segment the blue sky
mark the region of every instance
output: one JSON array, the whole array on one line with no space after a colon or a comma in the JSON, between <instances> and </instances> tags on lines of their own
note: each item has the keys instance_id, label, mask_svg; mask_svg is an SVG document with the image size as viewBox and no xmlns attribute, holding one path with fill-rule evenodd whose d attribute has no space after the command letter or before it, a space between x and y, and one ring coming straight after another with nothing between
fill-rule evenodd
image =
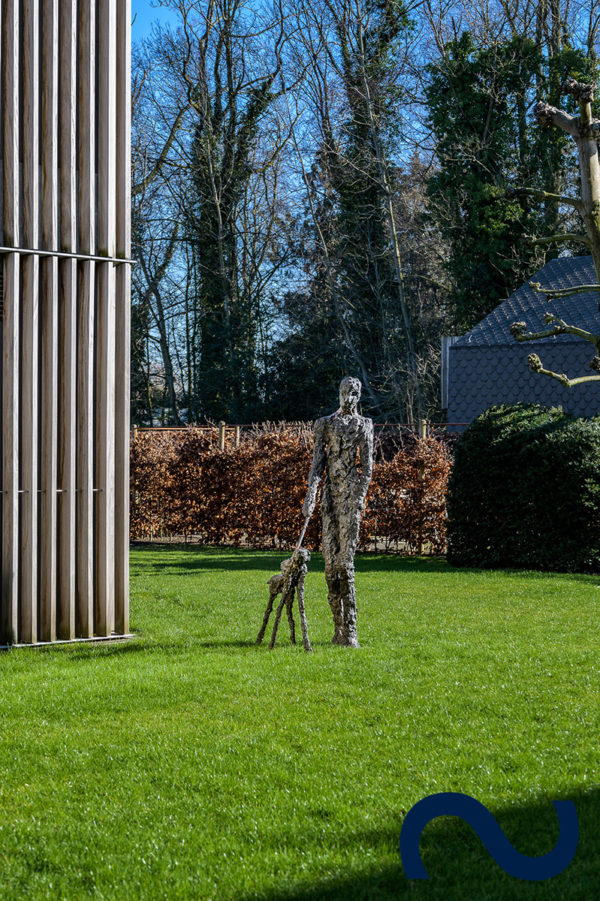
<instances>
[{"instance_id":1,"label":"blue sky","mask_svg":"<svg viewBox=\"0 0 600 901\"><path fill-rule=\"evenodd\" d=\"M150 35L152 25L157 21L163 24L173 20L175 17L173 12L162 7L156 6L153 0L132 0L132 42L135 43Z\"/></svg>"}]
</instances>

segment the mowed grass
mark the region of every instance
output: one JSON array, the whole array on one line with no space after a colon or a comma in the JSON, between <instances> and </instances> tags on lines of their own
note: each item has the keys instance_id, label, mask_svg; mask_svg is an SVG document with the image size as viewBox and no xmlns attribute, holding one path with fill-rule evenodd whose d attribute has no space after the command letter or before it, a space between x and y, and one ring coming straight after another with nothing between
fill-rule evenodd
<instances>
[{"instance_id":1,"label":"mowed grass","mask_svg":"<svg viewBox=\"0 0 600 901\"><path fill-rule=\"evenodd\" d=\"M284 620L275 651L253 645L267 600L266 581L277 570L283 554L236 550L159 547L132 551L132 627L139 635L129 643L12 651L0 655L0 899L265 899L287 901L358 899L594 898L600 896L600 832L599 577L457 570L440 561L371 556L357 558L360 651L334 647L321 557L314 554L305 589L312 654L290 645ZM518 851L532 856L548 852L558 840L558 821L551 800L575 800L581 835L575 859L564 873L546 882L525 882L505 875L467 824L449 816L435 820L422 833L421 852L430 880L408 883L399 861L398 840L404 814L424 796L441 791L467 792L489 807Z\"/></svg>"}]
</instances>

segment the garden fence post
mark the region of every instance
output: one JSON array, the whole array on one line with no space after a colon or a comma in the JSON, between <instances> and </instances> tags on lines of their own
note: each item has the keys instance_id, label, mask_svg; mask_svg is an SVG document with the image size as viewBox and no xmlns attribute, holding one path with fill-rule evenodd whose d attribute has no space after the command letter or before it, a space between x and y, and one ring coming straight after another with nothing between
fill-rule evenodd
<instances>
[{"instance_id":1,"label":"garden fence post","mask_svg":"<svg viewBox=\"0 0 600 901\"><path fill-rule=\"evenodd\" d=\"M219 421L219 451L223 451L225 447L225 431L226 425L224 421Z\"/></svg>"}]
</instances>

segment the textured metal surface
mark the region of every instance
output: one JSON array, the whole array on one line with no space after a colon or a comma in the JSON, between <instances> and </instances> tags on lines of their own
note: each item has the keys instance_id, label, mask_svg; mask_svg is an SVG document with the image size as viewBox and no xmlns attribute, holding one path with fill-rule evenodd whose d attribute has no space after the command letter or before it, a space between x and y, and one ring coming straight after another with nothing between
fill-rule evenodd
<instances>
[{"instance_id":1,"label":"textured metal surface","mask_svg":"<svg viewBox=\"0 0 600 901\"><path fill-rule=\"evenodd\" d=\"M304 647L305 651L309 652L313 650L310 644L304 602L304 583L307 570L307 564L310 559L310 552L305 549L297 548L291 557L283 561L280 565L280 573L270 578L268 582L269 592L269 598L262 625L257 637L257 644L262 643L276 597L281 593L281 599L277 610L269 648L273 649L276 641L278 628L283 608L285 605L290 631L290 639L292 644L296 644L295 625L293 617L293 607L294 597L297 597Z\"/></svg>"},{"instance_id":2,"label":"textured metal surface","mask_svg":"<svg viewBox=\"0 0 600 901\"><path fill-rule=\"evenodd\" d=\"M358 539L361 518L372 473L373 457L373 422L359 415L357 409L361 386L358 379L344 378L340 385L340 407L335 413L317 420L314 427L314 452L307 493L303 507L304 516L310 515L314 508L319 481L323 478L322 513L322 542L329 601L333 616L335 630L332 643L358 648L356 621L357 614L354 567L354 557Z\"/></svg>"}]
</instances>

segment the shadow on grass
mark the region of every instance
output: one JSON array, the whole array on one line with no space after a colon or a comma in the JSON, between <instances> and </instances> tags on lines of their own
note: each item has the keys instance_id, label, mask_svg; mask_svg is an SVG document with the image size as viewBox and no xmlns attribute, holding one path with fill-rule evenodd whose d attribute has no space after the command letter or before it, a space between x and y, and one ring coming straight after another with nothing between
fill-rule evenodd
<instances>
[{"instance_id":1,"label":"shadow on grass","mask_svg":"<svg viewBox=\"0 0 600 901\"><path fill-rule=\"evenodd\" d=\"M274 564L277 568L280 561L290 556L290 551L268 550L249 550L244 548L174 545L154 545L132 546L132 550L159 556L164 556L164 560L132 560L132 569L166 572L180 570L192 570L212 569L226 572L239 569L244 570L253 570L272 569Z\"/></svg>"},{"instance_id":2,"label":"shadow on grass","mask_svg":"<svg viewBox=\"0 0 600 901\"><path fill-rule=\"evenodd\" d=\"M225 571L234 571L238 569L269 570L291 555L292 550L252 550L245 548L196 546L192 545L142 545L132 546L132 550L153 553L166 559L133 561L132 565L134 569L145 570L159 570L166 573L183 569L192 570L213 569ZM485 570L457 569L448 565L443 557L427 557L417 558L388 554L362 553L358 552L355 558L356 570L366 571L457 572L484 572ZM309 567L323 568L323 558L321 552L313 550Z\"/></svg>"},{"instance_id":3,"label":"shadow on grass","mask_svg":"<svg viewBox=\"0 0 600 901\"><path fill-rule=\"evenodd\" d=\"M195 646L207 649L217 649L236 648L240 649L247 648L253 648L260 647L256 644L256 640L249 640L223 641L202 641L202 640L194 642Z\"/></svg>"},{"instance_id":4,"label":"shadow on grass","mask_svg":"<svg viewBox=\"0 0 600 901\"><path fill-rule=\"evenodd\" d=\"M245 548L193 546L187 545L141 545L133 548L161 556L165 559L133 561L133 570L141 573L158 571L173 575L185 575L204 570L214 570L226 573L248 570L277 571L281 561L289 557L291 551L269 550L249 550ZM596 584L600 582L600 574L559 572L510 569L494 569L450 566L444 557L406 557L389 554L368 553L357 553L355 560L356 571L360 573L375 572L417 574L476 575L486 578L503 578L548 579L559 578ZM316 572L324 571L323 559L320 552L313 552L309 569ZM174 553L178 556L169 558Z\"/></svg>"},{"instance_id":5,"label":"shadow on grass","mask_svg":"<svg viewBox=\"0 0 600 901\"><path fill-rule=\"evenodd\" d=\"M292 552L288 550L250 550L243 548L194 546L186 545L144 545L132 548L165 557L162 560L133 560L133 569L141 572L157 570L166 574L185 574L181 571L195 572L202 570L219 570L223 572L230 572L238 570L264 570L265 572L277 569L281 561L289 557ZM477 569L460 569L449 566L443 557L413 558L384 554L357 553L355 560L356 570L362 572L420 572L441 573L454 572L465 573L486 571ZM324 571L323 558L321 552L313 551L309 568L318 571Z\"/></svg>"},{"instance_id":6,"label":"shadow on grass","mask_svg":"<svg viewBox=\"0 0 600 901\"><path fill-rule=\"evenodd\" d=\"M59 651L68 655L68 659L72 661L79 661L88 660L92 657L115 658L126 658L133 654L152 653L157 652L184 655L195 650L223 650L230 649L234 650L258 648L255 639L220 641L198 639L187 636L179 640L141 639L133 640L126 644L122 642L112 644L66 645L61 648L47 648L48 652L55 653Z\"/></svg>"},{"instance_id":7,"label":"shadow on grass","mask_svg":"<svg viewBox=\"0 0 600 901\"><path fill-rule=\"evenodd\" d=\"M269 649L270 631L268 631L262 643L257 645L255 637L237 640L208 640L187 636L179 640L139 639L126 643L75 645L40 649L37 653L65 654L70 662L88 661L92 658L121 658L126 659L133 655L159 652L163 654L184 656L194 651L241 651L272 654L280 653L284 649L292 649L298 653L305 654L301 640L297 638L296 644L292 645L287 634L283 637L279 635L275 649ZM311 641L313 649L325 649L337 654L349 653L349 648L333 647L330 639L316 640Z\"/></svg>"},{"instance_id":8,"label":"shadow on grass","mask_svg":"<svg viewBox=\"0 0 600 901\"><path fill-rule=\"evenodd\" d=\"M507 875L493 859L470 827L458 818L442 817L431 822L424 830L420 844L421 856L430 878L408 882L402 869L398 847L401 822L384 830L348 836L348 842L364 850L366 859L370 861L379 853L388 859L393 848L398 862L377 868L371 863L366 868L312 884L247 894L241 901L351 901L388 901L402 897L456 901L468 899L574 899L598 898L600 882L600 790L574 792L563 796L575 802L579 823L579 841L575 857L562 873L548 880L537 882L521 880ZM529 856L539 856L551 850L558 840L558 820L552 802L556 797L493 811L506 836L520 853Z\"/></svg>"}]
</instances>

